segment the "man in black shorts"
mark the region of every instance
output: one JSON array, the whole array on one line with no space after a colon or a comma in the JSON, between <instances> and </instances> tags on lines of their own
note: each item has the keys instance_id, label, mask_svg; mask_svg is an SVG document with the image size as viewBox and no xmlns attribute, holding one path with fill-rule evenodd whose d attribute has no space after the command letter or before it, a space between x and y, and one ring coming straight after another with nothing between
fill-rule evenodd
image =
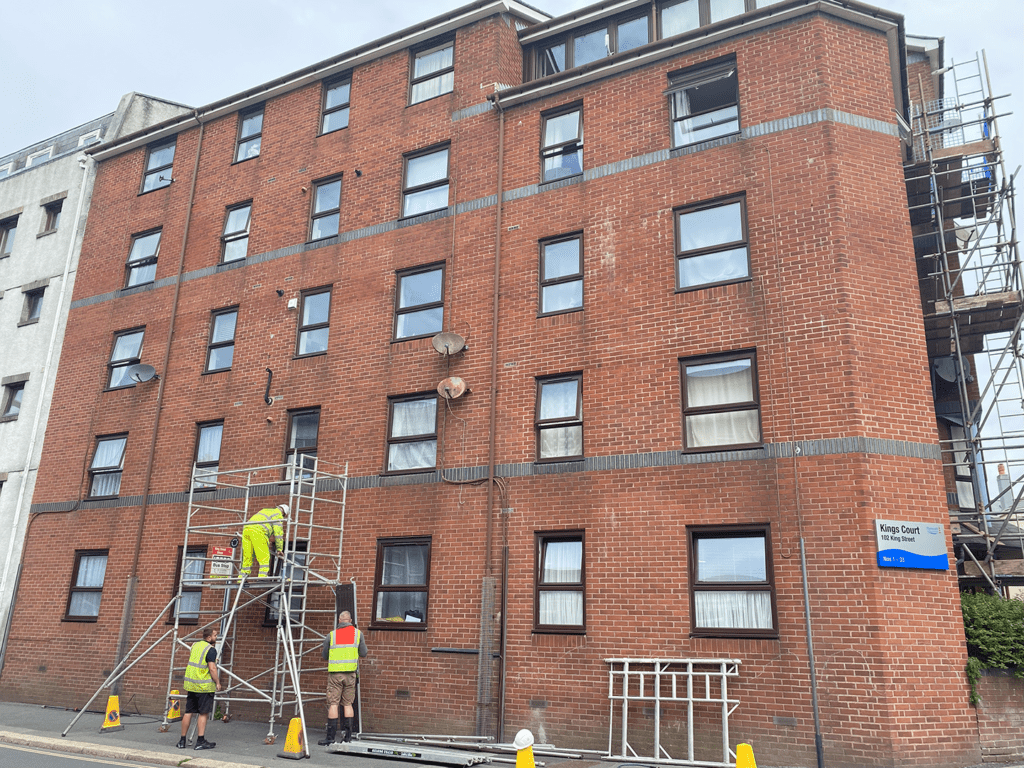
<instances>
[{"instance_id":1,"label":"man in black shorts","mask_svg":"<svg viewBox=\"0 0 1024 768\"><path fill-rule=\"evenodd\" d=\"M216 743L205 740L205 729L209 715L213 711L215 691L220 691L219 673L216 664L217 652L213 644L216 640L218 632L216 627L207 627L203 632L203 639L192 645L189 660L184 679L184 687L187 693L185 712L182 719L181 737L176 747L183 750L187 745L186 736L193 712L198 714L196 750L214 749Z\"/></svg>"}]
</instances>

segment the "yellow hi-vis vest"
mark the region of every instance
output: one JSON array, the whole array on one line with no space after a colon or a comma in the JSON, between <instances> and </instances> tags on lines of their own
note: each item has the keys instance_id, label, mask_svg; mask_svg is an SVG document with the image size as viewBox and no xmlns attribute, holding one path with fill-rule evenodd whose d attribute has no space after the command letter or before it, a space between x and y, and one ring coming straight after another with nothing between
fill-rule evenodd
<instances>
[{"instance_id":1,"label":"yellow hi-vis vest","mask_svg":"<svg viewBox=\"0 0 1024 768\"><path fill-rule=\"evenodd\" d=\"M216 685L211 676L208 665L205 661L206 654L213 646L201 639L192 646L189 660L184 679L184 687L186 691L199 692L216 692Z\"/></svg>"},{"instance_id":2,"label":"yellow hi-vis vest","mask_svg":"<svg viewBox=\"0 0 1024 768\"><path fill-rule=\"evenodd\" d=\"M328 667L330 673L343 672L355 672L358 667L358 651L362 633L355 627L351 625L338 628L331 634L332 642L329 650Z\"/></svg>"},{"instance_id":3,"label":"yellow hi-vis vest","mask_svg":"<svg viewBox=\"0 0 1024 768\"><path fill-rule=\"evenodd\" d=\"M284 534L281 522L284 518L281 510L275 507L262 509L250 517L249 522L252 523L259 522L264 524L257 526L253 526L264 533L268 540L272 534L276 538L278 552L282 550Z\"/></svg>"}]
</instances>

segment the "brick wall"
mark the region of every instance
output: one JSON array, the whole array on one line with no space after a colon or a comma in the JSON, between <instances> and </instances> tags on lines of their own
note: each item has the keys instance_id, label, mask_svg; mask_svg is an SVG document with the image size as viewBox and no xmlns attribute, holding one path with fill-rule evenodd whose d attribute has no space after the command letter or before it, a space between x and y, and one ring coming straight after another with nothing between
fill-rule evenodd
<instances>
[{"instance_id":1,"label":"brick wall","mask_svg":"<svg viewBox=\"0 0 1024 768\"><path fill-rule=\"evenodd\" d=\"M984 761L994 763L1018 761L1024 758L1024 687L1024 680L1013 676L1012 671L994 670L985 670L976 687L980 701L976 707L976 721Z\"/></svg>"}]
</instances>

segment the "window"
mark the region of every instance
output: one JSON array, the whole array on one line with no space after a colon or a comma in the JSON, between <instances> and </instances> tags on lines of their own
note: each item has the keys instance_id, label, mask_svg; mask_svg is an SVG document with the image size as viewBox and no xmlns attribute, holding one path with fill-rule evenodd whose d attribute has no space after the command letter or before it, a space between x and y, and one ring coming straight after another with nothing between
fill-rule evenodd
<instances>
[{"instance_id":1,"label":"window","mask_svg":"<svg viewBox=\"0 0 1024 768\"><path fill-rule=\"evenodd\" d=\"M139 363L144 333L142 329L138 330L120 332L116 335L113 348L108 366L109 370L108 389L133 386L135 382L128 377L127 370L129 366Z\"/></svg>"},{"instance_id":2,"label":"window","mask_svg":"<svg viewBox=\"0 0 1024 768\"><path fill-rule=\"evenodd\" d=\"M410 106L452 91L454 82L454 65L453 61L454 43L450 41L414 54L410 94Z\"/></svg>"},{"instance_id":3,"label":"window","mask_svg":"<svg viewBox=\"0 0 1024 768\"><path fill-rule=\"evenodd\" d=\"M65 618L70 621L97 621L108 558L108 550L85 550L76 552Z\"/></svg>"},{"instance_id":4,"label":"window","mask_svg":"<svg viewBox=\"0 0 1024 768\"><path fill-rule=\"evenodd\" d=\"M953 459L954 477L957 491L958 507L964 510L977 511L977 506L975 499L974 487L971 469L971 451L966 431L963 426L956 424L949 424L949 429Z\"/></svg>"},{"instance_id":5,"label":"window","mask_svg":"<svg viewBox=\"0 0 1024 768\"><path fill-rule=\"evenodd\" d=\"M536 65L537 77L550 75L587 64L605 57L637 48L650 42L649 20L647 15L634 17L616 17L596 27L592 26L573 31L569 36L545 43L538 48Z\"/></svg>"},{"instance_id":6,"label":"window","mask_svg":"<svg viewBox=\"0 0 1024 768\"><path fill-rule=\"evenodd\" d=\"M182 555L183 548L178 546L177 572L175 578L176 585L180 582L181 594L176 613L180 623L194 624L198 623L202 593L202 580L205 574L205 568L206 546L189 546L183 560ZM176 608L172 605L172 618Z\"/></svg>"},{"instance_id":7,"label":"window","mask_svg":"<svg viewBox=\"0 0 1024 768\"><path fill-rule=\"evenodd\" d=\"M226 263L246 258L247 252L251 214L251 202L228 209L222 239L223 246L222 253L222 262Z\"/></svg>"},{"instance_id":8,"label":"window","mask_svg":"<svg viewBox=\"0 0 1024 768\"><path fill-rule=\"evenodd\" d=\"M219 469L219 462L223 429L223 421L199 424L195 456L195 467L193 477L193 489L216 489L217 474Z\"/></svg>"},{"instance_id":9,"label":"window","mask_svg":"<svg viewBox=\"0 0 1024 768\"><path fill-rule=\"evenodd\" d=\"M2 166L0 166L0 180L10 175L13 172L14 164L13 162Z\"/></svg>"},{"instance_id":10,"label":"window","mask_svg":"<svg viewBox=\"0 0 1024 768\"><path fill-rule=\"evenodd\" d=\"M20 410L27 381L20 381L4 385L4 390L2 404L0 407L0 420L16 420Z\"/></svg>"},{"instance_id":11,"label":"window","mask_svg":"<svg viewBox=\"0 0 1024 768\"><path fill-rule=\"evenodd\" d=\"M661 37L666 38L739 15L747 11L766 6L779 0L681 0L670 5L666 4L661 9Z\"/></svg>"},{"instance_id":12,"label":"window","mask_svg":"<svg viewBox=\"0 0 1024 768\"><path fill-rule=\"evenodd\" d=\"M340 211L341 177L314 182L313 207L311 217L311 228L310 241L319 240L337 235L339 231Z\"/></svg>"},{"instance_id":13,"label":"window","mask_svg":"<svg viewBox=\"0 0 1024 768\"><path fill-rule=\"evenodd\" d=\"M26 161L25 166L26 168L40 164L51 158L54 147L52 146L45 149L29 155Z\"/></svg>"},{"instance_id":14,"label":"window","mask_svg":"<svg viewBox=\"0 0 1024 768\"><path fill-rule=\"evenodd\" d=\"M328 348L330 304L331 294L330 289L302 293L300 321L297 348L297 356L320 354L326 352Z\"/></svg>"},{"instance_id":15,"label":"window","mask_svg":"<svg viewBox=\"0 0 1024 768\"><path fill-rule=\"evenodd\" d=\"M154 281L161 237L161 230L133 236L132 244L126 266L126 288L149 283Z\"/></svg>"},{"instance_id":16,"label":"window","mask_svg":"<svg viewBox=\"0 0 1024 768\"><path fill-rule=\"evenodd\" d=\"M405 157L405 180L403 190L403 217L409 217L446 208L448 204L449 181L448 174L449 148L445 147L439 150L434 150L420 154Z\"/></svg>"},{"instance_id":17,"label":"window","mask_svg":"<svg viewBox=\"0 0 1024 768\"><path fill-rule=\"evenodd\" d=\"M377 556L374 589L374 612L371 625L381 629L425 629L428 621L428 594L431 541L430 537L379 539L377 543Z\"/></svg>"},{"instance_id":18,"label":"window","mask_svg":"<svg viewBox=\"0 0 1024 768\"><path fill-rule=\"evenodd\" d=\"M153 145L148 150L141 193L153 191L170 185L172 181L172 169L176 143L176 138L169 141Z\"/></svg>"},{"instance_id":19,"label":"window","mask_svg":"<svg viewBox=\"0 0 1024 768\"><path fill-rule=\"evenodd\" d=\"M759 445L761 436L755 353L752 351L712 357L681 361L683 388L684 434L685 450L692 451L720 448Z\"/></svg>"},{"instance_id":20,"label":"window","mask_svg":"<svg viewBox=\"0 0 1024 768\"><path fill-rule=\"evenodd\" d=\"M57 230L59 224L63 202L63 199L46 204L44 207L44 215L43 228L39 234L45 234L53 232Z\"/></svg>"},{"instance_id":21,"label":"window","mask_svg":"<svg viewBox=\"0 0 1024 768\"><path fill-rule=\"evenodd\" d=\"M97 143L101 140L101 129L97 129L79 137L78 144L79 148L88 146Z\"/></svg>"},{"instance_id":22,"label":"window","mask_svg":"<svg viewBox=\"0 0 1024 768\"><path fill-rule=\"evenodd\" d=\"M398 283L395 325L395 340L435 335L443 329L443 300L444 270L443 266L435 265L398 273Z\"/></svg>"},{"instance_id":23,"label":"window","mask_svg":"<svg viewBox=\"0 0 1024 768\"><path fill-rule=\"evenodd\" d=\"M212 312L210 337L207 357L206 372L211 372L231 369L232 364L238 311L237 308L230 308Z\"/></svg>"},{"instance_id":24,"label":"window","mask_svg":"<svg viewBox=\"0 0 1024 768\"><path fill-rule=\"evenodd\" d=\"M723 63L670 75L668 95L670 99L673 136L673 147L683 147L736 133L740 130L738 102L738 82L735 61Z\"/></svg>"},{"instance_id":25,"label":"window","mask_svg":"<svg viewBox=\"0 0 1024 768\"><path fill-rule=\"evenodd\" d=\"M90 491L89 496L93 498L114 497L119 495L122 473L125 447L127 436L117 436L98 438L95 452L90 469Z\"/></svg>"},{"instance_id":26,"label":"window","mask_svg":"<svg viewBox=\"0 0 1024 768\"><path fill-rule=\"evenodd\" d=\"M677 292L744 280L750 277L745 207L745 200L742 196L728 200L680 209L675 212L676 240Z\"/></svg>"},{"instance_id":27,"label":"window","mask_svg":"<svg viewBox=\"0 0 1024 768\"><path fill-rule=\"evenodd\" d=\"M538 387L536 413L537 453L539 461L574 459L583 457L582 393L582 374L568 375L538 379Z\"/></svg>"},{"instance_id":28,"label":"window","mask_svg":"<svg viewBox=\"0 0 1024 768\"><path fill-rule=\"evenodd\" d=\"M349 116L351 81L348 78L325 83L323 95L321 129L321 135L348 127L349 121Z\"/></svg>"},{"instance_id":29,"label":"window","mask_svg":"<svg viewBox=\"0 0 1024 768\"><path fill-rule=\"evenodd\" d=\"M292 540L287 543L286 562L276 558L272 564L272 576L276 577L281 574L283 569L285 578L290 580L288 583L291 590L291 598L289 602L289 612L292 616L292 622L296 621L294 614L302 610L306 587L306 568L308 553L308 542L301 540ZM281 592L275 591L269 597L264 620L264 625L276 625L278 620Z\"/></svg>"},{"instance_id":30,"label":"window","mask_svg":"<svg viewBox=\"0 0 1024 768\"><path fill-rule=\"evenodd\" d=\"M317 453L317 446L320 415L320 408L289 412L289 426L288 447L286 451L286 462L289 466L287 479L291 479L293 466L303 468L302 478L312 477L311 472L315 467L315 460Z\"/></svg>"},{"instance_id":31,"label":"window","mask_svg":"<svg viewBox=\"0 0 1024 768\"><path fill-rule=\"evenodd\" d=\"M264 109L262 105L254 109L240 114L238 133L235 156L235 163L259 156L261 147L261 141Z\"/></svg>"},{"instance_id":32,"label":"window","mask_svg":"<svg viewBox=\"0 0 1024 768\"><path fill-rule=\"evenodd\" d=\"M389 399L389 420L387 462L387 472L407 472L433 469L436 465L436 455L437 441L436 432L437 396L432 394L393 398Z\"/></svg>"},{"instance_id":33,"label":"window","mask_svg":"<svg viewBox=\"0 0 1024 768\"><path fill-rule=\"evenodd\" d=\"M585 626L585 608L584 591L585 579L584 556L584 535L582 531L536 533L536 561L534 630L544 632L582 632Z\"/></svg>"},{"instance_id":34,"label":"window","mask_svg":"<svg viewBox=\"0 0 1024 768\"><path fill-rule=\"evenodd\" d=\"M578 310L583 307L582 238L578 235L541 243L540 271L540 314L544 315Z\"/></svg>"},{"instance_id":35,"label":"window","mask_svg":"<svg viewBox=\"0 0 1024 768\"><path fill-rule=\"evenodd\" d=\"M543 168L542 181L548 182L582 173L583 151L583 138L582 111L579 107L560 113L543 117L543 143L541 152Z\"/></svg>"},{"instance_id":36,"label":"window","mask_svg":"<svg viewBox=\"0 0 1024 768\"><path fill-rule=\"evenodd\" d=\"M694 636L776 637L777 633L771 551L768 525L750 526L697 526L688 528L690 566L689 571L691 606L691 631Z\"/></svg>"},{"instance_id":37,"label":"window","mask_svg":"<svg viewBox=\"0 0 1024 768\"><path fill-rule=\"evenodd\" d=\"M18 217L13 217L0 222L0 258L2 258L10 256L13 248L17 226Z\"/></svg>"},{"instance_id":38,"label":"window","mask_svg":"<svg viewBox=\"0 0 1024 768\"><path fill-rule=\"evenodd\" d=\"M19 325L25 325L39 322L40 318L45 288L38 288L24 292L24 303L21 320Z\"/></svg>"}]
</instances>

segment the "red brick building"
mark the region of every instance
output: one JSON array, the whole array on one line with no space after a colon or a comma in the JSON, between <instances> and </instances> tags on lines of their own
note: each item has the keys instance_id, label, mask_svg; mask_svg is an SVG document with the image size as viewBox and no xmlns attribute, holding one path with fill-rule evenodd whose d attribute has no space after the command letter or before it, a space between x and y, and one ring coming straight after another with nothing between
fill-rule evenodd
<instances>
[{"instance_id":1,"label":"red brick building","mask_svg":"<svg viewBox=\"0 0 1024 768\"><path fill-rule=\"evenodd\" d=\"M951 546L903 172L905 152L896 116L909 112L903 18L849 1L606 3L554 20L524 5L484 0L102 148L30 526L0 694L21 700L81 705L149 625L178 590L181 556L196 462L210 472L318 460L348 469L344 508L326 505L308 547L343 530L341 582L355 578L358 615L371 652L362 670L364 731L503 735L527 726L543 741L571 748L618 749L622 723L610 722L609 659L736 660L728 743L751 742L762 765L814 765L816 747L806 606L810 609L821 746L830 766L963 765L981 758L970 717L956 571L878 567L875 519L941 524ZM673 758L687 755L686 704L631 702L629 741L638 754L654 754L654 733ZM238 613L233 668L256 670L277 646L269 609L258 603ZM123 688L158 709L165 698L169 653L159 648L125 676ZM721 761L719 707L696 706L696 758ZM332 596L309 591L310 624L329 630ZM445 357L431 343L440 331L459 335L467 347ZM204 587L195 600L204 613L218 613L224 591ZM125 373L136 362L153 366L158 378L136 384ZM204 569L215 537L189 536ZM274 503L287 499L287 488L269 483L259 493ZM307 673L302 689L320 693L324 673ZM309 722L321 723L322 704L307 705ZM238 704L244 716L267 717L258 706Z\"/></svg>"}]
</instances>

